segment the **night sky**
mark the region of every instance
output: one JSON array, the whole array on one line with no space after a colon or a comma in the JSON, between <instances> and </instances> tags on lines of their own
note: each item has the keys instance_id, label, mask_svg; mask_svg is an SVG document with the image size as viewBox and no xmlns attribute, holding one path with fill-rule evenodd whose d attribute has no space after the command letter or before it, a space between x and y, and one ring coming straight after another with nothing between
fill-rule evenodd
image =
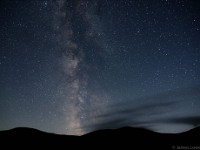
<instances>
[{"instance_id":1,"label":"night sky","mask_svg":"<svg viewBox=\"0 0 200 150\"><path fill-rule=\"evenodd\" d=\"M34 0L30 1L10 0L0 0L0 131L17 127L30 127L53 133L81 135L95 130L102 129L118 128L123 126L140 127L159 132L172 133L182 132L200 125L200 2L196 0L81 0Z\"/></svg>"}]
</instances>

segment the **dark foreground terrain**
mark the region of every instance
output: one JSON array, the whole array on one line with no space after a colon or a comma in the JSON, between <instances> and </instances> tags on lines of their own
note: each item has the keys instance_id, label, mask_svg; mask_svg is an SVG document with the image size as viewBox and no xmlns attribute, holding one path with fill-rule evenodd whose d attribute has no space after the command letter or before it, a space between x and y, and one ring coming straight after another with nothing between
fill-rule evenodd
<instances>
[{"instance_id":1,"label":"dark foreground terrain","mask_svg":"<svg viewBox=\"0 0 200 150\"><path fill-rule=\"evenodd\" d=\"M0 131L0 144L3 149L7 149L11 147L16 149L17 148L24 148L28 149L35 148L39 149L42 148L51 148L55 147L57 149L61 148L70 149L79 148L83 149L87 148L94 149L113 149L117 148L124 149L172 149L187 150L191 149L196 150L200 150L200 128L196 128L181 134L161 134L150 131L144 129L136 128L125 127L120 129L110 130L101 130L97 131L81 136L77 136L59 135L47 133L35 129L27 128L17 128L5 131Z\"/></svg>"}]
</instances>

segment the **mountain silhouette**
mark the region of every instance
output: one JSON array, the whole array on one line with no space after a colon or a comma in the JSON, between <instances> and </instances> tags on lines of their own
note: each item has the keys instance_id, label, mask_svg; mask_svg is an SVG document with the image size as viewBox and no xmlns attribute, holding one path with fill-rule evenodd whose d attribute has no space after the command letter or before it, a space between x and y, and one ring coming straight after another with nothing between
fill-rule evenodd
<instances>
[{"instance_id":1,"label":"mountain silhouette","mask_svg":"<svg viewBox=\"0 0 200 150\"><path fill-rule=\"evenodd\" d=\"M183 133L175 134L164 134L158 133L141 128L137 128L125 127L117 129L108 129L95 131L81 136L63 135L54 134L43 132L39 130L30 128L25 128L19 127L21 128L15 128L10 130L0 131L0 138L1 146L5 146L6 148L13 147L18 148L22 148L28 146L27 148L41 148L54 147L79 148L105 149L109 146L112 146L112 148L116 148L123 147L121 148L142 149L200 149L200 127L191 130Z\"/></svg>"}]
</instances>

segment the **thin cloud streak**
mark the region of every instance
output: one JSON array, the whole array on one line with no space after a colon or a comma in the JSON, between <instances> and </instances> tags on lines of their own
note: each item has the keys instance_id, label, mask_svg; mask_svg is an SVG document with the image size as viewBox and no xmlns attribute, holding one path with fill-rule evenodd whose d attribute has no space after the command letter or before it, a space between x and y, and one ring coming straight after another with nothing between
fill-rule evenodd
<instances>
[{"instance_id":1,"label":"thin cloud streak","mask_svg":"<svg viewBox=\"0 0 200 150\"><path fill-rule=\"evenodd\" d=\"M178 89L169 92L163 93L156 95L139 98L132 101L129 100L124 103L118 103L111 106L110 107L112 108L110 112L106 112L102 114L95 116L97 121L95 125L89 125L85 124L84 128L88 129L91 128L95 128L94 130L98 129L107 128L118 128L124 126L138 126L147 128L151 128L152 124L166 123L177 124L186 124L196 126L200 124L200 117L196 116L186 117L177 117L171 116L170 118L170 115L166 117L165 114L168 113L170 114L171 112L176 111L175 108L186 101L182 101L181 98L184 97L199 96L200 94L200 86L198 85L196 86ZM136 101L141 102L141 103L140 105L135 106L135 105L134 101ZM150 116L145 119L142 119L146 116ZM147 102L146 103L142 103L142 100ZM123 109L120 108L122 107Z\"/></svg>"}]
</instances>

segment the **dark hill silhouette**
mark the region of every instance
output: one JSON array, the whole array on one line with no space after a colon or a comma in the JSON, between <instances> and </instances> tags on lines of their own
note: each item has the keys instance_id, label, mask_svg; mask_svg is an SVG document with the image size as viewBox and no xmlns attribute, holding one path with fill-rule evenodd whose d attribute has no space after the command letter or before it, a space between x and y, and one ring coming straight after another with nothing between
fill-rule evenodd
<instances>
[{"instance_id":1,"label":"dark hill silhouette","mask_svg":"<svg viewBox=\"0 0 200 150\"><path fill-rule=\"evenodd\" d=\"M54 146L58 147L62 147L70 148L68 147L79 148L89 148L96 149L100 148L104 149L111 145L113 148L117 148L121 147L123 148L140 149L180 149L200 149L200 129L199 127L183 133L177 134L163 134L150 131L145 129L139 128L124 127L119 129L112 129L100 130L89 133L82 136L78 136L60 135L43 132L35 129L29 128L16 128L9 130L4 131L0 131L0 138L1 146L6 146L5 150L10 147L20 148L28 146L28 148L38 148L45 147L45 148Z\"/></svg>"}]
</instances>

